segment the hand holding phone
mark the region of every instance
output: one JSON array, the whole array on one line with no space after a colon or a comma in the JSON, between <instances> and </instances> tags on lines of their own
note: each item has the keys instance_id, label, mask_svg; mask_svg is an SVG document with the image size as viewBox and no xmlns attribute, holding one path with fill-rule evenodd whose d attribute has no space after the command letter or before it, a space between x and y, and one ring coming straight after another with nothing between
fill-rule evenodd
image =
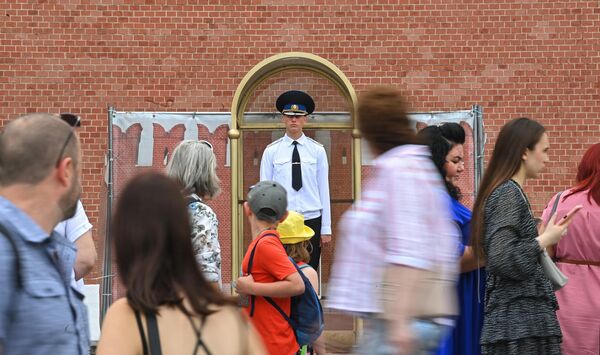
<instances>
[{"instance_id":1,"label":"hand holding phone","mask_svg":"<svg viewBox=\"0 0 600 355\"><path fill-rule=\"evenodd\" d=\"M583 207L582 205L578 205L574 207L556 224L561 226L566 224L566 225L570 224L570 223L572 219Z\"/></svg>"}]
</instances>

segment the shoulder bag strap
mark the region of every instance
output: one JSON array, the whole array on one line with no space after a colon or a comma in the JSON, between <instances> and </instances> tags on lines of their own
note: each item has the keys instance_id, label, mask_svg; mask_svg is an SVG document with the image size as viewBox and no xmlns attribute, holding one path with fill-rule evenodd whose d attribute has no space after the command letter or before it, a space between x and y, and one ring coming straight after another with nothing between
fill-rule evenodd
<instances>
[{"instance_id":1,"label":"shoulder bag strap","mask_svg":"<svg viewBox=\"0 0 600 355\"><path fill-rule=\"evenodd\" d=\"M554 214L556 212L559 201L561 196L564 191L562 191L558 193L553 204L553 206L549 215L549 217L546 222L547 224Z\"/></svg>"},{"instance_id":2,"label":"shoulder bag strap","mask_svg":"<svg viewBox=\"0 0 600 355\"><path fill-rule=\"evenodd\" d=\"M158 328L157 323L156 314L148 313L146 316L148 330L148 334L150 346L150 355L162 355Z\"/></svg>"},{"instance_id":3,"label":"shoulder bag strap","mask_svg":"<svg viewBox=\"0 0 600 355\"><path fill-rule=\"evenodd\" d=\"M250 275L252 271L253 261L257 247L261 239L268 236L272 236L277 237L277 235L273 233L269 233L260 237L260 238L255 244L251 252L248 264L248 268L247 271ZM249 297L251 302L250 309L250 317L253 317L255 308L255 296L253 295Z\"/></svg>"},{"instance_id":4,"label":"shoulder bag strap","mask_svg":"<svg viewBox=\"0 0 600 355\"><path fill-rule=\"evenodd\" d=\"M134 312L136 319L137 326L140 334L143 350L143 355L149 355L148 353L148 349L147 342L144 331L141 319L140 312L136 310L134 310Z\"/></svg>"}]
</instances>

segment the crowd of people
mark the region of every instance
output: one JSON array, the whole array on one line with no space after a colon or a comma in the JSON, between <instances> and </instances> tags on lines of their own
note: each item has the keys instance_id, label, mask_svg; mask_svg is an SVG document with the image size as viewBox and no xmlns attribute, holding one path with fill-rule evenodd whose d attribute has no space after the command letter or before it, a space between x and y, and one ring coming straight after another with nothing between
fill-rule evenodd
<instances>
[{"instance_id":1,"label":"crowd of people","mask_svg":"<svg viewBox=\"0 0 600 355\"><path fill-rule=\"evenodd\" d=\"M363 327L355 351L360 354L598 354L600 350L600 303L594 293L600 288L600 142L589 147L579 164L574 185L552 197L539 220L532 210L524 187L528 180L538 178L551 156L550 135L540 123L528 118L516 118L501 128L471 211L463 202L458 179L465 169L465 131L457 122L426 127L417 133L408 115L408 101L393 87L375 87L360 95L357 126L374 157L374 174L363 184L362 195L343 215L337 225L334 261L324 302L327 307L363 319ZM209 202L221 191L215 156L211 142L186 140L177 146L165 172L144 172L132 178L120 194L112 222L112 238L120 278L127 296L114 302L104 318L97 354L326 354L319 274L321 247L332 239L327 157L323 145L305 135L302 129L316 106L310 96L297 90L283 93L276 102L287 134L267 147L261 161L260 180L250 188L242 210L253 238L243 258L240 277L232 282L235 297L223 293L218 219ZM88 354L90 348L86 313L79 281L89 272L96 259L89 222L80 201L81 149L76 127L81 123L76 115L26 114L7 123L0 136L0 354ZM562 272L569 280L557 286L552 273Z\"/></svg>"}]
</instances>

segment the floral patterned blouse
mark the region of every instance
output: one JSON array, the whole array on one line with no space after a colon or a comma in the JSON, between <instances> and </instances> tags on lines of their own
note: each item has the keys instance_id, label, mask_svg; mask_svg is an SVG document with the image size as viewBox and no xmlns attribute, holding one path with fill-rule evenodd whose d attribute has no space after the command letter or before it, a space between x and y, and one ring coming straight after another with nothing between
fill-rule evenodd
<instances>
[{"instance_id":1,"label":"floral patterned blouse","mask_svg":"<svg viewBox=\"0 0 600 355\"><path fill-rule=\"evenodd\" d=\"M188 195L188 209L190 214L192 234L192 241L193 251L197 261L207 281L212 282L217 282L220 287L222 283L221 274L221 259L220 244L218 238L218 220L213 210L196 194Z\"/></svg>"}]
</instances>

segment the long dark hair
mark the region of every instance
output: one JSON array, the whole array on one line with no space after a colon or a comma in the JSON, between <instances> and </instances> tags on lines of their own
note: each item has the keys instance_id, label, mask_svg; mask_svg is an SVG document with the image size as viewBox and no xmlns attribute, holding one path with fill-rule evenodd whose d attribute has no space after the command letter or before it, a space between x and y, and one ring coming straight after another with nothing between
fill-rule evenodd
<instances>
[{"instance_id":1,"label":"long dark hair","mask_svg":"<svg viewBox=\"0 0 600 355\"><path fill-rule=\"evenodd\" d=\"M472 244L474 252L478 256L485 256L483 244L484 235L485 231L484 212L486 202L491 193L500 185L510 179L521 169L522 157L526 150L533 150L545 132L545 128L536 121L526 118L518 118L506 124L501 130L499 134L490 160L482 181L479 187L479 191L473 208L472 229Z\"/></svg>"},{"instance_id":2,"label":"long dark hair","mask_svg":"<svg viewBox=\"0 0 600 355\"><path fill-rule=\"evenodd\" d=\"M600 205L600 142L589 147L579 164L576 179L577 184L574 189L569 194L565 196L565 199L571 195L578 192L588 190L588 200L590 203L593 198L597 205Z\"/></svg>"},{"instance_id":3,"label":"long dark hair","mask_svg":"<svg viewBox=\"0 0 600 355\"><path fill-rule=\"evenodd\" d=\"M229 303L203 276L194 257L191 241L191 228L187 208L182 195L174 181L165 175L155 172L147 172L134 177L124 188L118 201L112 227L116 258L121 278L127 290L127 298L131 307L135 310L146 313L157 313L160 306L165 305L176 306L187 314L205 315L210 314L209 305L221 305ZM192 311L185 309L182 296L188 299Z\"/></svg>"},{"instance_id":4,"label":"long dark hair","mask_svg":"<svg viewBox=\"0 0 600 355\"><path fill-rule=\"evenodd\" d=\"M447 172L445 168L446 158L449 152L457 145L463 145L465 142L465 132L462 126L457 123L445 123L440 126L430 126L426 127L419 132L418 135L423 141L427 143L430 149L433 161L444 181L448 192L452 198L459 200L461 196L459 187L446 180Z\"/></svg>"}]
</instances>

